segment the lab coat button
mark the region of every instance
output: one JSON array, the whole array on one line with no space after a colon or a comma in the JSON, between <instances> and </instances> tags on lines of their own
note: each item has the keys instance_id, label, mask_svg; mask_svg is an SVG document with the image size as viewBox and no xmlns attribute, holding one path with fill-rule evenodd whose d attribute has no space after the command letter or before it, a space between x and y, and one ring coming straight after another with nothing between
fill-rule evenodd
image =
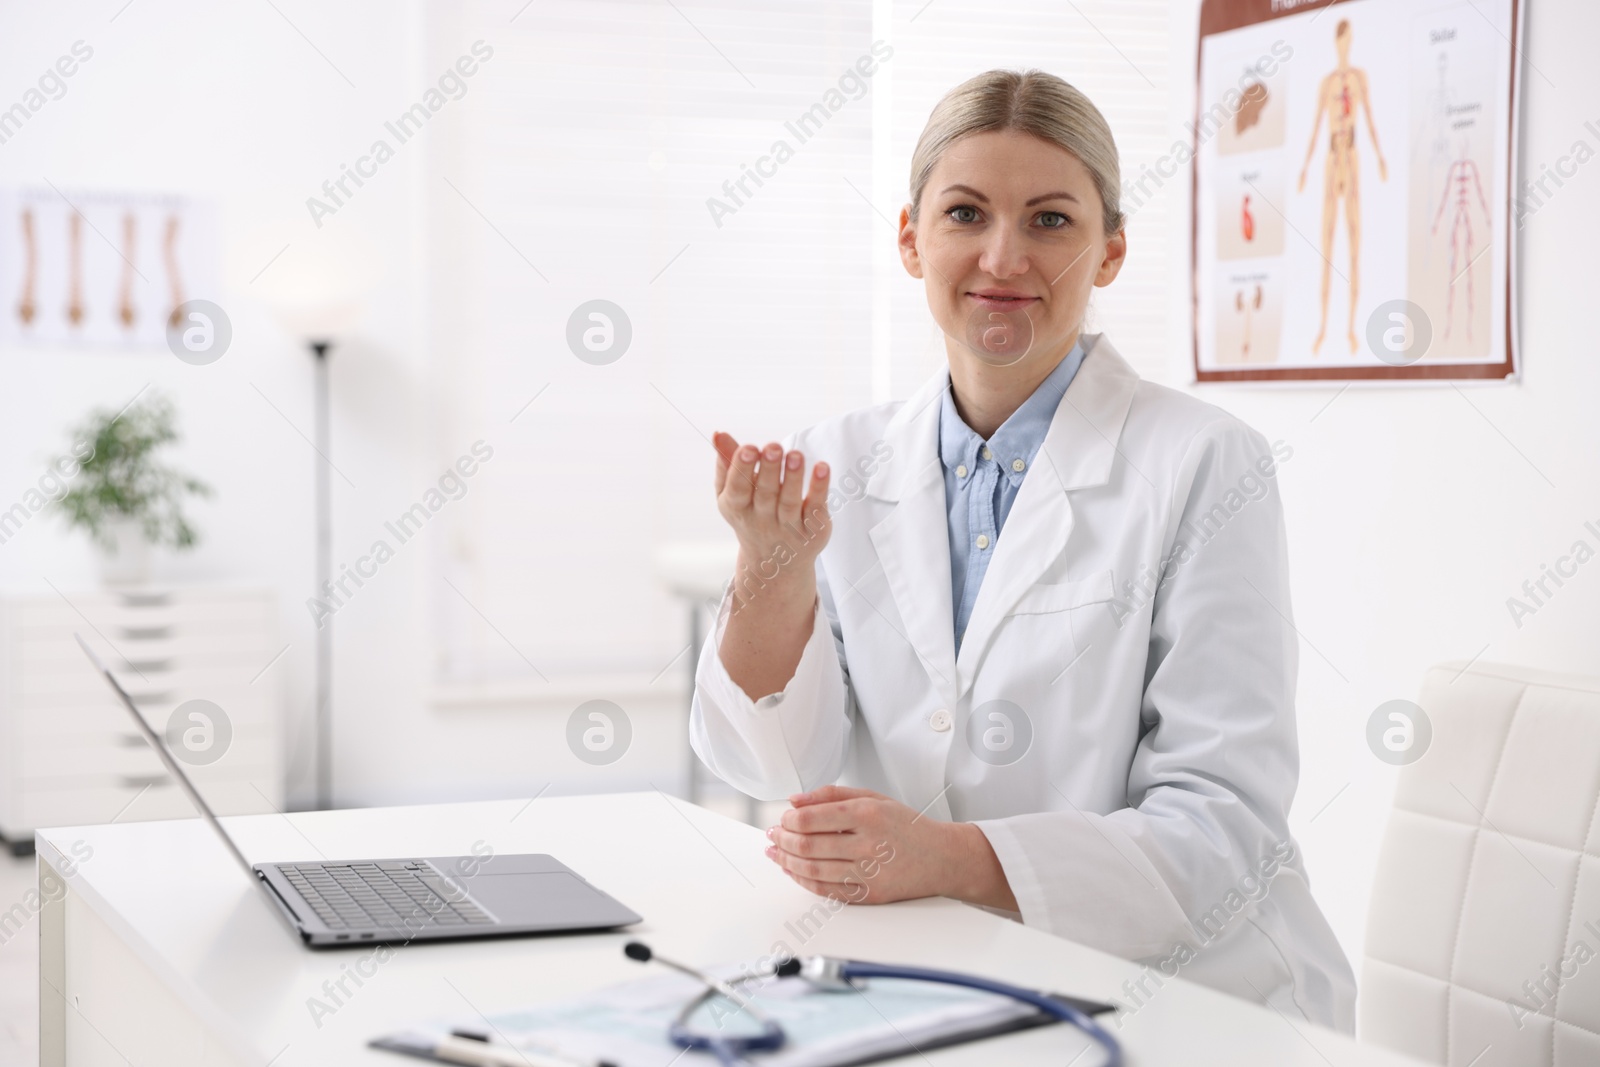
<instances>
[{"instance_id":1,"label":"lab coat button","mask_svg":"<svg viewBox=\"0 0 1600 1067\"><path fill-rule=\"evenodd\" d=\"M932 730L942 733L950 731L952 724L952 717L948 709L940 708L930 716L929 723Z\"/></svg>"}]
</instances>

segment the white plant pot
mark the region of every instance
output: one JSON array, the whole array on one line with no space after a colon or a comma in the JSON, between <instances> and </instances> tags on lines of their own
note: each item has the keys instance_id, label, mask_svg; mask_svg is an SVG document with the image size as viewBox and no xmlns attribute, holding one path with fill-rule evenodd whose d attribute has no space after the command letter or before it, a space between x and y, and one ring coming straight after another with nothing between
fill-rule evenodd
<instances>
[{"instance_id":1,"label":"white plant pot","mask_svg":"<svg viewBox=\"0 0 1600 1067\"><path fill-rule=\"evenodd\" d=\"M133 519L119 519L107 525L113 548L108 549L97 544L102 584L117 586L142 584L149 579L151 557L149 544L145 539L141 523Z\"/></svg>"}]
</instances>

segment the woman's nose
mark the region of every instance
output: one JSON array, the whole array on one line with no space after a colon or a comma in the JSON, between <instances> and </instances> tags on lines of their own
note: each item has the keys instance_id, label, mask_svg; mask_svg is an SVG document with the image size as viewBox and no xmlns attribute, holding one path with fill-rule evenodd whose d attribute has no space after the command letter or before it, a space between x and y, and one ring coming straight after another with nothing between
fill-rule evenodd
<instances>
[{"instance_id":1,"label":"woman's nose","mask_svg":"<svg viewBox=\"0 0 1600 1067\"><path fill-rule=\"evenodd\" d=\"M999 278L1015 277L1026 273L1029 267L1027 256L1018 237L1007 227L994 227L986 238L979 260L979 268L992 277Z\"/></svg>"}]
</instances>

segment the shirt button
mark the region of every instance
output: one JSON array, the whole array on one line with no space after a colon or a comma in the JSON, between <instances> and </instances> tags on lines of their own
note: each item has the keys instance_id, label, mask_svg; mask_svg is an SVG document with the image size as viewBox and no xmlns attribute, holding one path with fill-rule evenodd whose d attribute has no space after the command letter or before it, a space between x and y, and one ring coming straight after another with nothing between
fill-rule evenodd
<instances>
[{"instance_id":1,"label":"shirt button","mask_svg":"<svg viewBox=\"0 0 1600 1067\"><path fill-rule=\"evenodd\" d=\"M986 446L981 451L982 458L986 460L993 460L993 455L991 449Z\"/></svg>"},{"instance_id":2,"label":"shirt button","mask_svg":"<svg viewBox=\"0 0 1600 1067\"><path fill-rule=\"evenodd\" d=\"M929 725L933 731L942 733L950 731L952 724L952 716L947 709L939 708L930 716Z\"/></svg>"},{"instance_id":3,"label":"shirt button","mask_svg":"<svg viewBox=\"0 0 1600 1067\"><path fill-rule=\"evenodd\" d=\"M979 534L975 541L976 547L980 549L986 549L989 544L989 537L985 534Z\"/></svg>"},{"instance_id":4,"label":"shirt button","mask_svg":"<svg viewBox=\"0 0 1600 1067\"><path fill-rule=\"evenodd\" d=\"M1021 458L1017 458L1012 461L1011 467L1012 466L1013 471L1020 473L1024 471L1026 467L1025 461Z\"/></svg>"},{"instance_id":5,"label":"shirt button","mask_svg":"<svg viewBox=\"0 0 1600 1067\"><path fill-rule=\"evenodd\" d=\"M958 477L965 478L968 472L967 466L963 464L957 466L956 471Z\"/></svg>"}]
</instances>

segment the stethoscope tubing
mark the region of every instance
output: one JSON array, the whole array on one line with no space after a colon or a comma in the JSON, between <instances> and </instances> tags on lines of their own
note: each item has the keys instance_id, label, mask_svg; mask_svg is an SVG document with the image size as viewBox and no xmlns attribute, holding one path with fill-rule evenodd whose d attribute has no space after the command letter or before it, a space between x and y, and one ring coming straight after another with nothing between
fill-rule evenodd
<instances>
[{"instance_id":1,"label":"stethoscope tubing","mask_svg":"<svg viewBox=\"0 0 1600 1067\"><path fill-rule=\"evenodd\" d=\"M1003 996L1034 1006L1057 1020L1071 1024L1087 1035L1106 1051L1105 1067L1123 1067L1120 1043L1087 1013L1041 992L972 975L934 969L846 960L840 962L839 977L846 980L880 978L920 981L970 988ZM688 1021L707 1000L720 994L720 990L709 988L683 1009L671 1025L668 1036L677 1047L711 1052L724 1067L745 1067L749 1062L744 1055L749 1052L776 1050L784 1044L786 1038L781 1026L763 1014L755 1016L763 1026L762 1034L733 1038L726 1038L696 1032L688 1028Z\"/></svg>"},{"instance_id":2,"label":"stethoscope tubing","mask_svg":"<svg viewBox=\"0 0 1600 1067\"><path fill-rule=\"evenodd\" d=\"M760 1034L728 1038L694 1031L689 1026L689 1021L698 1010L711 999L726 993L722 990L710 986L685 1006L669 1027L668 1037L672 1043L682 1049L706 1051L714 1055L723 1067L743 1067L749 1062L744 1054L749 1052L777 1050L786 1043L787 1037L782 1027L763 1012L752 1002L744 998L734 1003L758 1021L763 1028Z\"/></svg>"},{"instance_id":3,"label":"stethoscope tubing","mask_svg":"<svg viewBox=\"0 0 1600 1067\"><path fill-rule=\"evenodd\" d=\"M972 975L927 968L881 964L848 960L841 963L840 976L846 979L884 978L905 979L965 987L1002 995L1034 1006L1058 1020L1072 1024L1102 1046L1108 1055L1104 1067L1122 1067L1123 1062L1120 1045L1114 1037L1087 1014L1072 1006L1041 992Z\"/></svg>"}]
</instances>

